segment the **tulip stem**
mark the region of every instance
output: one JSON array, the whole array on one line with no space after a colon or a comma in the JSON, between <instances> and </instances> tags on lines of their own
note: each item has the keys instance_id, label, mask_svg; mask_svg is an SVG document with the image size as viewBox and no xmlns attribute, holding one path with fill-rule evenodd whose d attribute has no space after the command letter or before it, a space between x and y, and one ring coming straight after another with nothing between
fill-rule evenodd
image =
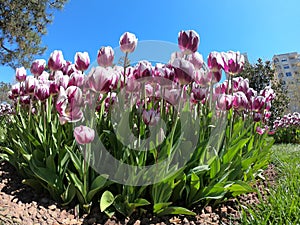
<instances>
[{"instance_id":1,"label":"tulip stem","mask_svg":"<svg viewBox=\"0 0 300 225\"><path fill-rule=\"evenodd\" d=\"M123 73L124 79L124 87L126 83L125 84L126 80L126 72L127 64L128 52L125 53L125 54L123 66L124 70L124 75Z\"/></svg>"}]
</instances>

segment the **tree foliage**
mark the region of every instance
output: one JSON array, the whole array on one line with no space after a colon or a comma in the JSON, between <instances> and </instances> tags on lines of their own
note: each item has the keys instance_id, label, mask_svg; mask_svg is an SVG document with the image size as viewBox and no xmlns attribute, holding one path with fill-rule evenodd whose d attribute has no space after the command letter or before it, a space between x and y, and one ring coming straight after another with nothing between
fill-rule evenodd
<instances>
[{"instance_id":1,"label":"tree foliage","mask_svg":"<svg viewBox=\"0 0 300 225\"><path fill-rule=\"evenodd\" d=\"M8 97L8 93L11 89L11 84L7 83L1 81L0 84L0 105L3 102L10 102L10 101Z\"/></svg>"},{"instance_id":2,"label":"tree foliage","mask_svg":"<svg viewBox=\"0 0 300 225\"><path fill-rule=\"evenodd\" d=\"M245 78L248 78L250 87L251 87L258 92L262 90L267 86L271 85L271 86L274 91L276 95L275 99L272 102L271 112L272 114L270 120L270 125L278 116L282 116L288 107L289 99L287 95L287 91L283 87L282 81L277 79L276 80L275 72L270 61L263 62L262 59L259 58L256 63L252 65L248 63L246 63L243 71L240 75Z\"/></svg>"},{"instance_id":3,"label":"tree foliage","mask_svg":"<svg viewBox=\"0 0 300 225\"><path fill-rule=\"evenodd\" d=\"M40 55L46 50L46 46L41 46L41 38L46 32L47 25L53 21L53 11L57 9L62 9L67 0L0 0L0 65L6 65L15 68L21 66L29 67L30 63L35 55Z\"/></svg>"}]
</instances>

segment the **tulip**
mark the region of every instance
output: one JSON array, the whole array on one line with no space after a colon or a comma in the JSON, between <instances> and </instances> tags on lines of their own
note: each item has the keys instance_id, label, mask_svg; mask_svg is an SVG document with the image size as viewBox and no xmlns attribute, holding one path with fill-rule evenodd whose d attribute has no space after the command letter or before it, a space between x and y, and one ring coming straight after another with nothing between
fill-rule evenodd
<instances>
[{"instance_id":1,"label":"tulip","mask_svg":"<svg viewBox=\"0 0 300 225\"><path fill-rule=\"evenodd\" d=\"M132 53L135 49L137 45L138 40L134 34L127 32L125 32L120 38L119 45L120 43L120 48L123 53Z\"/></svg>"},{"instance_id":2,"label":"tulip","mask_svg":"<svg viewBox=\"0 0 300 225\"><path fill-rule=\"evenodd\" d=\"M111 89L111 85L113 81L114 76L113 75L114 71L112 70L108 70L108 68L104 68L99 66L97 67L92 69L88 77L88 81L87 82L90 89L95 92L106 93L110 91Z\"/></svg>"},{"instance_id":3,"label":"tulip","mask_svg":"<svg viewBox=\"0 0 300 225\"><path fill-rule=\"evenodd\" d=\"M254 122L258 122L262 120L263 117L261 113L256 113L256 111L253 115L253 118Z\"/></svg>"},{"instance_id":4,"label":"tulip","mask_svg":"<svg viewBox=\"0 0 300 225\"><path fill-rule=\"evenodd\" d=\"M217 52L211 52L209 55L207 60L209 69L214 72L216 71L220 71L223 67L224 69L224 61L223 61L221 53Z\"/></svg>"},{"instance_id":5,"label":"tulip","mask_svg":"<svg viewBox=\"0 0 300 225\"><path fill-rule=\"evenodd\" d=\"M20 82L25 81L26 77L26 69L23 67L18 68L16 70L16 75L15 73L16 80Z\"/></svg>"},{"instance_id":6,"label":"tulip","mask_svg":"<svg viewBox=\"0 0 300 225\"><path fill-rule=\"evenodd\" d=\"M262 110L265 104L265 98L262 96L255 96L257 97L252 97L251 100L251 105L252 111L258 112Z\"/></svg>"},{"instance_id":7,"label":"tulip","mask_svg":"<svg viewBox=\"0 0 300 225\"><path fill-rule=\"evenodd\" d=\"M152 109L148 111L146 110L143 111L142 116L143 120L146 125L150 125L152 126L157 124L160 118L160 114L154 110Z\"/></svg>"},{"instance_id":8,"label":"tulip","mask_svg":"<svg viewBox=\"0 0 300 225\"><path fill-rule=\"evenodd\" d=\"M95 131L92 129L86 126L81 125L77 127L75 127L74 131L74 135L75 139L78 144L86 144L91 143L94 139L95 135Z\"/></svg>"},{"instance_id":9,"label":"tulip","mask_svg":"<svg viewBox=\"0 0 300 225\"><path fill-rule=\"evenodd\" d=\"M113 65L114 57L114 51L110 46L104 47L105 46L101 47L99 51L98 50L97 61L99 66L108 67Z\"/></svg>"},{"instance_id":10,"label":"tulip","mask_svg":"<svg viewBox=\"0 0 300 225\"><path fill-rule=\"evenodd\" d=\"M191 101L194 103L203 102L207 96L208 92L208 89L206 88L202 88L193 86L191 92Z\"/></svg>"},{"instance_id":11,"label":"tulip","mask_svg":"<svg viewBox=\"0 0 300 225\"><path fill-rule=\"evenodd\" d=\"M32 74L36 77L40 76L43 72L45 68L46 64L46 61L43 59L38 59L34 61L33 62L31 65L31 66L30 70Z\"/></svg>"},{"instance_id":12,"label":"tulip","mask_svg":"<svg viewBox=\"0 0 300 225\"><path fill-rule=\"evenodd\" d=\"M61 85L60 89L56 104L56 109L58 112L60 116L60 121L61 123L70 122L76 122L80 121L83 117L83 113L80 107L83 101L82 97L82 93L81 89L76 86L71 86L66 89L64 89Z\"/></svg>"},{"instance_id":13,"label":"tulip","mask_svg":"<svg viewBox=\"0 0 300 225\"><path fill-rule=\"evenodd\" d=\"M44 71L43 72L37 79L42 82L48 81L50 77L50 74L48 72Z\"/></svg>"},{"instance_id":14,"label":"tulip","mask_svg":"<svg viewBox=\"0 0 300 225\"><path fill-rule=\"evenodd\" d=\"M233 103L233 107L238 110L244 110L248 108L248 100L246 96L243 92L239 91L235 93L234 94Z\"/></svg>"},{"instance_id":15,"label":"tulip","mask_svg":"<svg viewBox=\"0 0 300 225\"><path fill-rule=\"evenodd\" d=\"M19 83L15 83L17 84L12 85L11 90L13 96L19 96L21 93L21 84Z\"/></svg>"},{"instance_id":16,"label":"tulip","mask_svg":"<svg viewBox=\"0 0 300 225\"><path fill-rule=\"evenodd\" d=\"M49 84L43 83L39 83L41 84L36 85L34 91L35 97L41 101L43 101L47 99L50 95L50 89Z\"/></svg>"},{"instance_id":17,"label":"tulip","mask_svg":"<svg viewBox=\"0 0 300 225\"><path fill-rule=\"evenodd\" d=\"M35 87L37 83L37 81L35 77L33 76L27 76L25 82L25 92L29 94L34 93Z\"/></svg>"},{"instance_id":18,"label":"tulip","mask_svg":"<svg viewBox=\"0 0 300 225\"><path fill-rule=\"evenodd\" d=\"M251 99L251 97L256 97L257 95L257 91L256 91L252 88L248 88L246 92L247 99L250 101Z\"/></svg>"},{"instance_id":19,"label":"tulip","mask_svg":"<svg viewBox=\"0 0 300 225\"><path fill-rule=\"evenodd\" d=\"M82 86L84 83L84 78L85 78L84 74L80 73L82 72L77 71L75 72L73 72L69 78L68 86Z\"/></svg>"},{"instance_id":20,"label":"tulip","mask_svg":"<svg viewBox=\"0 0 300 225\"><path fill-rule=\"evenodd\" d=\"M198 34L193 30L188 30L186 31L180 31L178 34L178 44L181 51L185 54L191 54L196 52L197 51L200 40L200 38Z\"/></svg>"},{"instance_id":21,"label":"tulip","mask_svg":"<svg viewBox=\"0 0 300 225\"><path fill-rule=\"evenodd\" d=\"M152 77L152 64L149 62L145 60L142 61L140 61L136 66L133 71L133 77L134 75L135 79L138 79L144 77Z\"/></svg>"},{"instance_id":22,"label":"tulip","mask_svg":"<svg viewBox=\"0 0 300 225\"><path fill-rule=\"evenodd\" d=\"M78 70L83 71L87 70L90 64L90 60L89 56L87 52L77 52L75 55L74 59L75 63L75 68Z\"/></svg>"},{"instance_id":23,"label":"tulip","mask_svg":"<svg viewBox=\"0 0 300 225\"><path fill-rule=\"evenodd\" d=\"M188 61L189 61L194 65L195 69L201 69L204 63L203 57L199 52L195 52L191 54L188 57Z\"/></svg>"},{"instance_id":24,"label":"tulip","mask_svg":"<svg viewBox=\"0 0 300 225\"><path fill-rule=\"evenodd\" d=\"M191 83L194 79L194 68L193 64L186 60L182 58L176 58L171 64L174 69L174 73L175 79L179 84L184 85Z\"/></svg>"},{"instance_id":25,"label":"tulip","mask_svg":"<svg viewBox=\"0 0 300 225\"><path fill-rule=\"evenodd\" d=\"M211 74L206 73L202 68L197 70L194 73L194 79L195 83L199 84L200 86L205 87L209 86L209 85L211 82L212 77L210 76L213 74L209 73Z\"/></svg>"},{"instance_id":26,"label":"tulip","mask_svg":"<svg viewBox=\"0 0 300 225\"><path fill-rule=\"evenodd\" d=\"M267 86L262 90L260 91L260 95L264 96L266 99L266 101L272 101L275 97L275 93L273 89L272 90L271 86Z\"/></svg>"},{"instance_id":27,"label":"tulip","mask_svg":"<svg viewBox=\"0 0 300 225\"><path fill-rule=\"evenodd\" d=\"M226 53L222 53L221 52L224 63L224 71L228 74L235 75L241 72L243 69L245 61L244 56L239 53L241 52L237 52L229 51Z\"/></svg>"},{"instance_id":28,"label":"tulip","mask_svg":"<svg viewBox=\"0 0 300 225\"><path fill-rule=\"evenodd\" d=\"M220 94L217 100L217 108L220 110L224 111L228 110L232 108L233 100L233 96L225 94L221 94L221 96Z\"/></svg>"},{"instance_id":29,"label":"tulip","mask_svg":"<svg viewBox=\"0 0 300 225\"><path fill-rule=\"evenodd\" d=\"M238 91L241 91L245 93L245 95L248 91L249 87L249 80L247 79L243 79L241 80L240 81L238 87Z\"/></svg>"},{"instance_id":30,"label":"tulip","mask_svg":"<svg viewBox=\"0 0 300 225\"><path fill-rule=\"evenodd\" d=\"M264 134L265 130L264 128L258 127L256 128L256 132L260 135Z\"/></svg>"},{"instance_id":31,"label":"tulip","mask_svg":"<svg viewBox=\"0 0 300 225\"><path fill-rule=\"evenodd\" d=\"M66 62L65 61L63 57L62 51L58 50L56 50L52 52L49 59L48 60L48 66L50 70L55 71L63 69L64 66Z\"/></svg>"},{"instance_id":32,"label":"tulip","mask_svg":"<svg viewBox=\"0 0 300 225\"><path fill-rule=\"evenodd\" d=\"M71 64L73 63L70 61L65 61L62 69L60 70L64 73L62 74L66 74L71 75L69 74L68 73L68 69L70 65L73 65L75 70L78 70L75 68L75 64ZM72 72L74 72L73 70Z\"/></svg>"},{"instance_id":33,"label":"tulip","mask_svg":"<svg viewBox=\"0 0 300 225\"><path fill-rule=\"evenodd\" d=\"M22 104L26 104L26 105L30 104L30 96L26 95L28 96L20 96L20 101Z\"/></svg>"}]
</instances>

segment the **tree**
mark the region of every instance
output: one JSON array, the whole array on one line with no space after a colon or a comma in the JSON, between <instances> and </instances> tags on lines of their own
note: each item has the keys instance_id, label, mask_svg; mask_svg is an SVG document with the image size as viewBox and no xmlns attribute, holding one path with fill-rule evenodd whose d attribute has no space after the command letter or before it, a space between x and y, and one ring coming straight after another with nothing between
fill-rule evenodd
<instances>
[{"instance_id":1,"label":"tree","mask_svg":"<svg viewBox=\"0 0 300 225\"><path fill-rule=\"evenodd\" d=\"M0 0L0 65L6 65L14 68L22 66L29 67L35 55L43 54L47 47L41 45L41 38L46 32L47 25L53 21L53 11L57 9L62 9L67 0Z\"/></svg>"},{"instance_id":2,"label":"tree","mask_svg":"<svg viewBox=\"0 0 300 225\"><path fill-rule=\"evenodd\" d=\"M0 82L0 105L3 102L10 102L9 98L8 97L8 93L11 89L11 84L2 82Z\"/></svg>"},{"instance_id":3,"label":"tree","mask_svg":"<svg viewBox=\"0 0 300 225\"><path fill-rule=\"evenodd\" d=\"M271 114L272 112L269 122L270 126L276 118L283 115L285 111L288 107L289 99L287 95L287 90L284 89L282 81L277 79L275 75L275 70L273 69L270 61L266 61L265 63L259 58L256 63L252 65L248 63L245 63L244 70L240 75L244 78L249 78L249 86L258 92L262 90L267 86L271 85L271 86L274 91L276 95L275 99L272 101Z\"/></svg>"}]
</instances>

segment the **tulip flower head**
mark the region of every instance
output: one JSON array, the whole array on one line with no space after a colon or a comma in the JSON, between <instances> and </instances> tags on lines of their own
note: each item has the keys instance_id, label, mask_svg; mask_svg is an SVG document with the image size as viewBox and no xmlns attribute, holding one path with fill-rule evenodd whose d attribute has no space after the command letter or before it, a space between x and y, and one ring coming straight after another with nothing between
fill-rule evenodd
<instances>
[{"instance_id":1,"label":"tulip flower head","mask_svg":"<svg viewBox=\"0 0 300 225\"><path fill-rule=\"evenodd\" d=\"M106 67L111 66L113 65L114 57L114 51L110 46L104 47L104 46L100 48L98 52L97 59L98 65L101 66Z\"/></svg>"},{"instance_id":2,"label":"tulip flower head","mask_svg":"<svg viewBox=\"0 0 300 225\"><path fill-rule=\"evenodd\" d=\"M224 70L227 74L231 75L235 75L241 72L243 69L245 61L244 56L239 53L241 52L237 52L229 51L225 53L221 53L224 63Z\"/></svg>"},{"instance_id":3,"label":"tulip flower head","mask_svg":"<svg viewBox=\"0 0 300 225\"><path fill-rule=\"evenodd\" d=\"M81 125L77 127L75 127L74 131L74 135L75 139L78 144L86 144L91 143L94 139L95 135L95 131L92 129L86 126Z\"/></svg>"},{"instance_id":4,"label":"tulip flower head","mask_svg":"<svg viewBox=\"0 0 300 225\"><path fill-rule=\"evenodd\" d=\"M58 50L56 50L52 52L49 59L48 60L48 66L50 70L55 71L60 70L64 67L65 63L64 57L63 56L62 51Z\"/></svg>"},{"instance_id":5,"label":"tulip flower head","mask_svg":"<svg viewBox=\"0 0 300 225\"><path fill-rule=\"evenodd\" d=\"M210 70L214 72L219 71L224 68L224 61L223 61L221 53L217 52L211 52L208 57L207 62L207 64Z\"/></svg>"},{"instance_id":6,"label":"tulip flower head","mask_svg":"<svg viewBox=\"0 0 300 225\"><path fill-rule=\"evenodd\" d=\"M200 38L198 34L193 30L189 30L185 31L180 31L178 34L178 44L181 51L186 55L194 53L197 51L200 40Z\"/></svg>"},{"instance_id":7,"label":"tulip flower head","mask_svg":"<svg viewBox=\"0 0 300 225\"><path fill-rule=\"evenodd\" d=\"M45 68L46 64L46 61L43 59L38 59L34 61L33 62L31 65L30 72L36 77L40 76L43 72Z\"/></svg>"},{"instance_id":8,"label":"tulip flower head","mask_svg":"<svg viewBox=\"0 0 300 225\"><path fill-rule=\"evenodd\" d=\"M75 55L74 59L75 63L75 68L78 70L83 71L87 70L90 64L90 60L89 56L87 52L77 52Z\"/></svg>"},{"instance_id":9,"label":"tulip flower head","mask_svg":"<svg viewBox=\"0 0 300 225\"><path fill-rule=\"evenodd\" d=\"M16 70L16 75L15 73L16 80L20 82L25 81L26 77L26 69L23 67L18 68Z\"/></svg>"},{"instance_id":10,"label":"tulip flower head","mask_svg":"<svg viewBox=\"0 0 300 225\"><path fill-rule=\"evenodd\" d=\"M120 43L120 48L123 53L132 53L135 49L137 45L138 40L134 34L127 32L125 32L120 38L119 45Z\"/></svg>"}]
</instances>

